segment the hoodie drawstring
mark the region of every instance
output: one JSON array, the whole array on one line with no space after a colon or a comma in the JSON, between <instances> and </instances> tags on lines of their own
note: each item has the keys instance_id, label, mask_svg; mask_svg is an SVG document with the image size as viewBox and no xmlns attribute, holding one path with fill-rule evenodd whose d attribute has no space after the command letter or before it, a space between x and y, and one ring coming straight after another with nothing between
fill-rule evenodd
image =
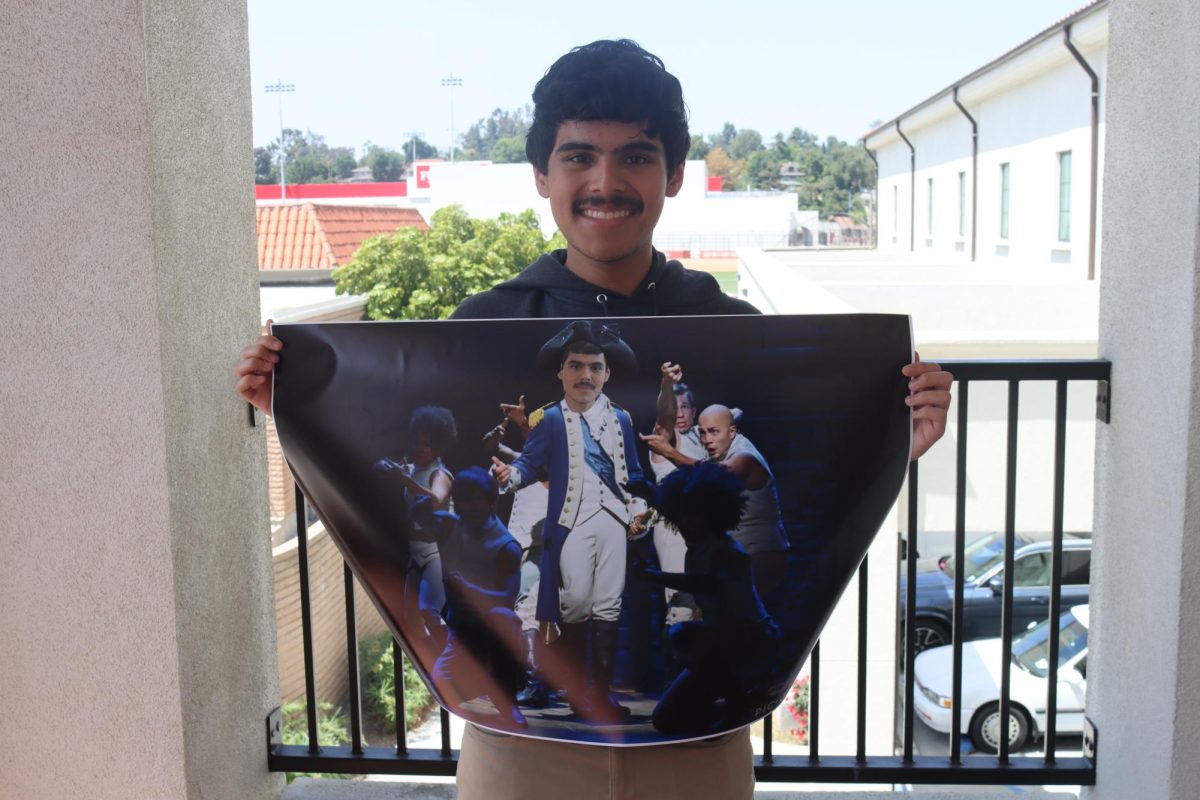
<instances>
[{"instance_id":1,"label":"hoodie drawstring","mask_svg":"<svg viewBox=\"0 0 1200 800\"><path fill-rule=\"evenodd\" d=\"M607 317L610 316L608 305L608 298L606 294L600 293L595 298L597 303L600 304L603 310L603 316Z\"/></svg>"}]
</instances>

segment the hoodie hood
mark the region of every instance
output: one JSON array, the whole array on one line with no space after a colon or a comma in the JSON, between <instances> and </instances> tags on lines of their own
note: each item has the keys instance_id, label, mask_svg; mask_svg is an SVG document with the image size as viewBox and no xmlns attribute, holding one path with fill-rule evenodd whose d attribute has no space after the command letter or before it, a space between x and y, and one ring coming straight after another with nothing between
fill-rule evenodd
<instances>
[{"instance_id":1,"label":"hoodie hood","mask_svg":"<svg viewBox=\"0 0 1200 800\"><path fill-rule=\"evenodd\" d=\"M751 304L724 294L715 279L707 273L689 270L655 250L650 270L634 292L627 296L595 286L570 272L565 266L566 250L557 250L540 257L515 278L465 300L451 318L469 319L563 317L652 316L753 314L759 313Z\"/></svg>"}]
</instances>

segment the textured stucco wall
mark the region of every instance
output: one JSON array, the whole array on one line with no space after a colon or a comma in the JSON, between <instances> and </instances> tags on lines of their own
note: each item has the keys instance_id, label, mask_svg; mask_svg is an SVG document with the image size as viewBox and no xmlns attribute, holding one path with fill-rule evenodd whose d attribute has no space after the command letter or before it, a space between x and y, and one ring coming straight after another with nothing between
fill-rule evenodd
<instances>
[{"instance_id":1,"label":"textured stucco wall","mask_svg":"<svg viewBox=\"0 0 1200 800\"><path fill-rule=\"evenodd\" d=\"M1200 732L1200 623L1196 616L1200 578L1200 408L1200 370L1197 363L1198 234L1200 227L1200 23L1191 0L1126 1L1112 3L1104 232L1105 268L1101 291L1100 353L1113 361L1113 422L1098 433L1096 537L1088 708L1099 729L1098 783L1084 797L1120 800L1132 797L1194 799L1200 780L1200 761L1195 758Z\"/></svg>"},{"instance_id":2,"label":"textured stucco wall","mask_svg":"<svg viewBox=\"0 0 1200 800\"><path fill-rule=\"evenodd\" d=\"M0 33L0 181L7 201L0 219L0 313L6 337L0 372L0 643L0 753L0 796L7 798L269 798L279 792L279 779L265 773L264 716L276 701L269 545L264 505L262 434L247 427L245 408L231 393L233 356L257 331L248 57L244 0L175 3L110 0L103 2L4 3Z\"/></svg>"}]
</instances>

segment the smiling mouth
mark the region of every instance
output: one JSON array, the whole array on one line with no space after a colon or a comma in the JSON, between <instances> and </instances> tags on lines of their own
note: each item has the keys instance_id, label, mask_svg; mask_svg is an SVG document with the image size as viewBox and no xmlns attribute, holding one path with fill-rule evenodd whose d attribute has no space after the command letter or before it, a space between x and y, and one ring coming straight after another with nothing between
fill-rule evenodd
<instances>
[{"instance_id":1,"label":"smiling mouth","mask_svg":"<svg viewBox=\"0 0 1200 800\"><path fill-rule=\"evenodd\" d=\"M595 197L580 201L575 204L575 212L590 219L601 220L615 220L633 216L642 210L641 204L632 199L618 195L610 198Z\"/></svg>"},{"instance_id":2,"label":"smiling mouth","mask_svg":"<svg viewBox=\"0 0 1200 800\"><path fill-rule=\"evenodd\" d=\"M601 220L610 220L623 218L633 216L635 212L633 209L627 209L608 212L597 209L586 207L580 210L581 215L589 218Z\"/></svg>"}]
</instances>

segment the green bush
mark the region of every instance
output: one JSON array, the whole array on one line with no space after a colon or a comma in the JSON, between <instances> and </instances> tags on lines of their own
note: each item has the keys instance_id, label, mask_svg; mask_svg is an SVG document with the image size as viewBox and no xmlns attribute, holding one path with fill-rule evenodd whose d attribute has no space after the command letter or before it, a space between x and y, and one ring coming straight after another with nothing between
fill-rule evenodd
<instances>
[{"instance_id":1,"label":"green bush","mask_svg":"<svg viewBox=\"0 0 1200 800\"><path fill-rule=\"evenodd\" d=\"M363 678L363 694L368 710L386 723L393 734L396 726L396 711L394 674L393 638L389 633L361 640L359 644L359 655ZM411 729L423 719L433 704L433 698L407 657L402 655L403 683L406 710L405 719L406 729Z\"/></svg>"},{"instance_id":2,"label":"green bush","mask_svg":"<svg viewBox=\"0 0 1200 800\"><path fill-rule=\"evenodd\" d=\"M438 319L447 317L465 298L513 277L546 251L567 246L560 232L547 240L541 230L538 215L531 209L518 214L502 213L495 219L481 220L470 217L459 205L450 205L432 214L428 232L410 227L366 240L348 263L332 272L337 294L367 295L366 312L368 319Z\"/></svg>"},{"instance_id":3,"label":"green bush","mask_svg":"<svg viewBox=\"0 0 1200 800\"><path fill-rule=\"evenodd\" d=\"M350 740L348 720L343 710L329 702L323 701L318 704L318 740L321 745L338 745L347 744ZM281 712L283 725L282 734L284 744L293 745L309 745L307 722L306 702L294 701L283 705ZM309 773L295 773L289 772L286 777L289 784L297 777L332 778L349 778L343 774Z\"/></svg>"}]
</instances>

